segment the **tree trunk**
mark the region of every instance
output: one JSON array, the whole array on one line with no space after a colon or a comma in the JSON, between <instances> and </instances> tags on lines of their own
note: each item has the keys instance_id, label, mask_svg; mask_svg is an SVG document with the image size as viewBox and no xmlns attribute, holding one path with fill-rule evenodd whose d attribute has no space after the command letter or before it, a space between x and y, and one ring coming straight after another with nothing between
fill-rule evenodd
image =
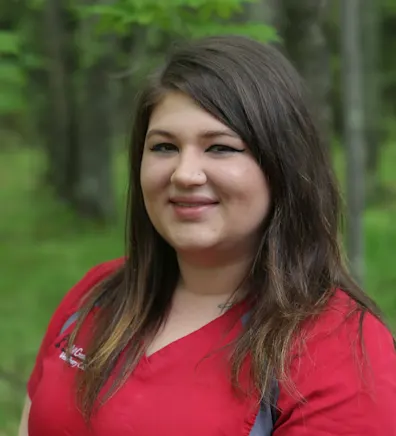
<instances>
[{"instance_id":1,"label":"tree trunk","mask_svg":"<svg viewBox=\"0 0 396 436\"><path fill-rule=\"evenodd\" d=\"M329 139L331 135L331 108L329 102L329 97L331 86L330 54L328 48L327 40L324 28L330 0L281 0L283 18L279 20L281 37L282 35L286 52L306 81L311 92L321 126L325 137Z\"/></svg>"},{"instance_id":2,"label":"tree trunk","mask_svg":"<svg viewBox=\"0 0 396 436\"><path fill-rule=\"evenodd\" d=\"M107 221L113 218L115 214L115 204L112 180L112 160L113 118L116 106L114 100L114 93L110 76L114 63L112 39L108 36L97 36L94 29L95 19L88 19L82 24L81 33L85 48L82 52L82 57L89 53L93 53L92 58L85 58L84 67L81 71L80 91L81 97L81 106L79 120L79 147L76 151L76 166L78 173L76 177L77 182L74 194L76 208L81 215L100 221Z\"/></svg>"},{"instance_id":3,"label":"tree trunk","mask_svg":"<svg viewBox=\"0 0 396 436\"><path fill-rule=\"evenodd\" d=\"M67 12L61 0L49 0L45 2L44 17L44 22L46 41L48 93L46 116L47 120L46 125L47 129L45 141L48 161L47 180L54 188L58 196L69 201L73 196L73 175L71 171L73 167L70 162L70 149L77 146L74 122L73 122L75 110L74 105L72 80L73 68L71 61L73 54L70 45L71 38L67 31L66 16Z\"/></svg>"},{"instance_id":4,"label":"tree trunk","mask_svg":"<svg viewBox=\"0 0 396 436\"><path fill-rule=\"evenodd\" d=\"M47 40L48 79L49 91L47 120L47 145L48 167L47 180L55 189L56 194L64 200L82 216L99 221L107 221L114 216L114 203L111 173L111 153L113 102L108 73L112 63L111 49L107 41L102 41L95 33L93 20L86 20L80 40L87 42L79 54L80 61L93 52L96 56L85 67L77 64L75 47L73 43L77 31L62 0L48 0L45 5L44 15Z\"/></svg>"},{"instance_id":5,"label":"tree trunk","mask_svg":"<svg viewBox=\"0 0 396 436\"><path fill-rule=\"evenodd\" d=\"M344 138L347 162L347 248L352 270L357 280L361 283L363 282L364 266L363 217L365 198L364 180L365 176L365 138L364 115L364 94L363 53L361 41L361 22L362 0L343 1L341 6L342 24L341 28L342 36L342 58L344 125Z\"/></svg>"},{"instance_id":6,"label":"tree trunk","mask_svg":"<svg viewBox=\"0 0 396 436\"><path fill-rule=\"evenodd\" d=\"M380 163L381 145L383 138L382 130L381 103L381 99L382 93L380 79L380 54L381 46L380 42L381 36L381 6L377 0L363 0L363 18L364 30L363 34L365 83L364 82L365 94L365 118L367 149L367 160L366 165L367 177L367 188L368 198L373 199L377 196L381 185L378 168Z\"/></svg>"}]
</instances>

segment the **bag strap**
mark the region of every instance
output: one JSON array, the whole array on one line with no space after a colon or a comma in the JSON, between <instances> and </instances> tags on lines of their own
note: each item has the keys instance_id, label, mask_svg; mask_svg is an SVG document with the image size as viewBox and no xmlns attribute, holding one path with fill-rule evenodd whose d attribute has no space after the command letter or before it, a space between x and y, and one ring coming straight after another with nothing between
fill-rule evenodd
<instances>
[{"instance_id":1,"label":"bag strap","mask_svg":"<svg viewBox=\"0 0 396 436\"><path fill-rule=\"evenodd\" d=\"M60 334L63 334L73 323L77 321L78 316L78 312L75 312L69 317L63 325L60 331Z\"/></svg>"},{"instance_id":2,"label":"bag strap","mask_svg":"<svg viewBox=\"0 0 396 436\"><path fill-rule=\"evenodd\" d=\"M264 401L261 402L260 410L255 425L260 425L258 421L262 421L264 420L268 422L269 417L272 422L272 427L274 426L278 416L277 403L279 395L279 386L278 382L275 378L272 383L271 391L270 396L270 404L268 404ZM244 325L246 324L250 315L249 311L242 316L241 320ZM254 432L252 431L251 435L253 436ZM271 416L266 416L269 414Z\"/></svg>"}]
</instances>

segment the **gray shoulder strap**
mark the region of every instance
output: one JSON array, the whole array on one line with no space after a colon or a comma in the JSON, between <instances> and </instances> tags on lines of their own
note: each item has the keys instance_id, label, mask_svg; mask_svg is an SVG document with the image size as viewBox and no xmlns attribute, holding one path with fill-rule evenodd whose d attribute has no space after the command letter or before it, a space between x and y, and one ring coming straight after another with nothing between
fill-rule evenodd
<instances>
[{"instance_id":1,"label":"gray shoulder strap","mask_svg":"<svg viewBox=\"0 0 396 436\"><path fill-rule=\"evenodd\" d=\"M60 334L62 334L77 320L78 316L78 312L75 312L69 317L63 325L60 331Z\"/></svg>"},{"instance_id":2,"label":"gray shoulder strap","mask_svg":"<svg viewBox=\"0 0 396 436\"><path fill-rule=\"evenodd\" d=\"M277 419L277 411L276 406L279 394L279 386L277 380L274 380L271 392L271 404L269 404L262 402L253 427L251 431L249 436L268 436L272 435L273 428ZM242 317L242 323L245 324L249 317L249 312Z\"/></svg>"},{"instance_id":3,"label":"gray shoulder strap","mask_svg":"<svg viewBox=\"0 0 396 436\"><path fill-rule=\"evenodd\" d=\"M63 325L60 331L60 334L63 334L73 323L77 321L79 312L77 311L70 316ZM98 303L96 303L95 306L98 306Z\"/></svg>"},{"instance_id":4,"label":"gray shoulder strap","mask_svg":"<svg viewBox=\"0 0 396 436\"><path fill-rule=\"evenodd\" d=\"M256 418L254 425L250 432L249 436L271 436L273 431L274 426L276 419L276 412L275 408L270 405L266 404L262 404Z\"/></svg>"}]
</instances>

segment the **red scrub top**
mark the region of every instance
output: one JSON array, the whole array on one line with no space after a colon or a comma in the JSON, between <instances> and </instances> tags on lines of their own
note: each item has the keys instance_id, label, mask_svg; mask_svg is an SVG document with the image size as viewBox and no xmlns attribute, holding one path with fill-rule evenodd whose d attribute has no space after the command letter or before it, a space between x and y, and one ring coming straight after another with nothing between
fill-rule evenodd
<instances>
[{"instance_id":1,"label":"red scrub top","mask_svg":"<svg viewBox=\"0 0 396 436\"><path fill-rule=\"evenodd\" d=\"M29 436L84 436L88 435L165 436L261 436L255 422L259 410L258 395L236 395L230 386L228 361L229 349L221 347L237 337L243 328L242 319L247 307L238 304L221 316L200 329L170 344L149 357L143 357L125 383L99 410L92 419L91 427L87 428L75 404L74 379L77 371L82 371L87 334L92 326L92 314L87 320L73 347L71 365L66 364L63 347L74 324L62 331L64 324L78 309L80 300L92 287L122 264L122 259L94 267L64 298L52 318L41 346L28 385L28 393L32 402L29 420ZM365 353L369 368L361 366L362 352L358 339L359 320L357 314L345 319L354 303L340 290L319 318L306 324L307 340L304 347L294 354L290 374L297 390L292 392L280 383L277 403L278 415L273 436L332 436L337 435L360 436L396 436L396 359L391 334L371 315L366 316L363 326ZM247 389L249 385L249 360L247 358L240 377L241 386Z\"/></svg>"}]
</instances>

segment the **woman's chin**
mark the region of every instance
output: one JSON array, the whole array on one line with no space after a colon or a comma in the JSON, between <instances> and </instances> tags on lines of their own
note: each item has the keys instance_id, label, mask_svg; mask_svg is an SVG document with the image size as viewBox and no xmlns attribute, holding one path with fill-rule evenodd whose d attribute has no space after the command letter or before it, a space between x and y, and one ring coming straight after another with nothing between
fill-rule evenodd
<instances>
[{"instance_id":1,"label":"woman's chin","mask_svg":"<svg viewBox=\"0 0 396 436\"><path fill-rule=\"evenodd\" d=\"M187 238L183 240L171 241L171 244L177 253L182 254L182 253L189 254L193 254L208 253L212 251L215 251L218 244L215 240L193 239Z\"/></svg>"},{"instance_id":2,"label":"woman's chin","mask_svg":"<svg viewBox=\"0 0 396 436\"><path fill-rule=\"evenodd\" d=\"M215 246L207 244L199 243L193 244L189 243L191 244L178 244L178 245L174 247L176 252L179 253L189 253L193 254L196 253L196 254L204 252L209 252L215 249Z\"/></svg>"}]
</instances>

